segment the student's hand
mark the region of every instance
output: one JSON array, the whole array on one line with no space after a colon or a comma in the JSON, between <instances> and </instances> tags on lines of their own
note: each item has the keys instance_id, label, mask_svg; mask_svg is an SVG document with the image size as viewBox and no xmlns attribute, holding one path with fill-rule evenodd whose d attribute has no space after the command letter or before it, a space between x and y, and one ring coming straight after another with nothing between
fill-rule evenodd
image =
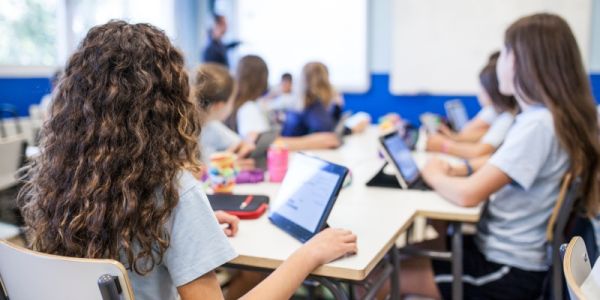
<instances>
[{"instance_id":1,"label":"student's hand","mask_svg":"<svg viewBox=\"0 0 600 300\"><path fill-rule=\"evenodd\" d=\"M249 156L252 151L254 151L256 147L253 143L245 142L247 141L243 141L241 142L230 149L229 150L237 155L237 157L241 158L245 158Z\"/></svg>"},{"instance_id":2,"label":"student's hand","mask_svg":"<svg viewBox=\"0 0 600 300\"><path fill-rule=\"evenodd\" d=\"M431 178L438 175L449 175L452 169L451 165L446 161L435 157L428 160L425 166L421 171L423 176L427 182L427 178Z\"/></svg>"},{"instance_id":3,"label":"student's hand","mask_svg":"<svg viewBox=\"0 0 600 300\"><path fill-rule=\"evenodd\" d=\"M370 120L364 120L356 124L352 129L351 127L352 133L361 133L365 131L368 127L370 124Z\"/></svg>"},{"instance_id":4,"label":"student's hand","mask_svg":"<svg viewBox=\"0 0 600 300\"><path fill-rule=\"evenodd\" d=\"M448 138L453 139L453 137L457 134L452 130L447 126L448 125L441 123L438 129L438 130L440 134Z\"/></svg>"},{"instance_id":5,"label":"student's hand","mask_svg":"<svg viewBox=\"0 0 600 300\"><path fill-rule=\"evenodd\" d=\"M328 263L347 254L357 254L357 236L348 230L342 229L327 228L310 239L300 250L305 252L307 258L314 259L315 267Z\"/></svg>"},{"instance_id":6,"label":"student's hand","mask_svg":"<svg viewBox=\"0 0 600 300\"><path fill-rule=\"evenodd\" d=\"M447 141L450 141L445 137L439 134L432 134L427 137L427 141L426 150L428 151L443 152L444 144L449 142Z\"/></svg>"},{"instance_id":7,"label":"student's hand","mask_svg":"<svg viewBox=\"0 0 600 300\"><path fill-rule=\"evenodd\" d=\"M236 162L238 167L242 170L246 171L250 171L255 169L256 168L256 164L254 159L238 159Z\"/></svg>"},{"instance_id":8,"label":"student's hand","mask_svg":"<svg viewBox=\"0 0 600 300\"><path fill-rule=\"evenodd\" d=\"M226 228L224 228L224 232L226 236L231 237L237 234L239 226L239 218L236 216L227 213L223 211L216 211L215 214L219 224L226 224L229 226Z\"/></svg>"}]
</instances>

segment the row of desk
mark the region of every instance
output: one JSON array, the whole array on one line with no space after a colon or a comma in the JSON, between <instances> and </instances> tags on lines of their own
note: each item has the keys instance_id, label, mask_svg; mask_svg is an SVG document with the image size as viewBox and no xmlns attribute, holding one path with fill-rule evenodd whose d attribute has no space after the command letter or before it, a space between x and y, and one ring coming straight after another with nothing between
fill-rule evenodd
<instances>
[{"instance_id":1,"label":"row of desk","mask_svg":"<svg viewBox=\"0 0 600 300\"><path fill-rule=\"evenodd\" d=\"M341 191L328 221L329 226L348 229L354 232L358 238L358 254L342 258L320 267L311 274L314 279L326 285L338 299L345 299L349 297L339 282L362 283L378 264L388 259L389 272L380 272L392 281L392 299L399 299L398 281L399 263L398 253L395 244L400 235L406 232L417 217L439 220L450 221L457 226L453 237L451 258L455 275L462 275L462 248L460 224L464 222L478 222L481 207L469 208L457 206L444 199L435 192L406 190L387 188L367 187L366 182L379 171L384 163L378 152L377 129L373 127L361 134L347 137L343 146L335 150L312 151L307 153L332 162L348 167L351 173L352 183ZM302 244L270 223L266 214L257 220L242 220L238 234L230 240L239 256L228 264L238 268L271 270L276 268ZM275 200L279 184L265 182L258 184L244 184L236 186L234 193L243 194L264 194ZM459 276L455 276L454 297L458 299L462 298L462 283ZM432 154L416 152L414 156L420 168ZM372 286L372 296L381 284Z\"/></svg>"}]
</instances>

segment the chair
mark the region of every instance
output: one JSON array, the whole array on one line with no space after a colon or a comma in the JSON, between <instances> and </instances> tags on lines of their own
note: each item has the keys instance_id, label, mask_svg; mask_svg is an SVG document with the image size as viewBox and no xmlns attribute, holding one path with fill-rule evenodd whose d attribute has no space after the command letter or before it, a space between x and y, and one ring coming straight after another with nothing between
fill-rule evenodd
<instances>
[{"instance_id":1,"label":"chair","mask_svg":"<svg viewBox=\"0 0 600 300\"><path fill-rule=\"evenodd\" d=\"M575 178L568 172L563 178L557 200L548 223L546 234L548 242L548 251L551 255L551 271L549 281L546 282L550 284L553 299L562 299L564 294L563 289L563 277L561 265L560 248L565 241L565 230L572 215L574 205L577 200L580 182L580 178Z\"/></svg>"},{"instance_id":2,"label":"chair","mask_svg":"<svg viewBox=\"0 0 600 300\"><path fill-rule=\"evenodd\" d=\"M113 260L103 259L89 259L73 258L44 254L13 245L5 241L0 240L0 300L16 300L39 299L56 300L75 299L134 300L134 296L132 291L127 272L121 263Z\"/></svg>"},{"instance_id":3,"label":"chair","mask_svg":"<svg viewBox=\"0 0 600 300\"><path fill-rule=\"evenodd\" d=\"M25 138L22 136L14 136L6 139L0 140L0 191L5 190L17 184L18 181L16 177L17 171L22 164L23 160L24 146Z\"/></svg>"},{"instance_id":4,"label":"chair","mask_svg":"<svg viewBox=\"0 0 600 300\"><path fill-rule=\"evenodd\" d=\"M20 232L19 228L16 226L2 222L0 222L0 240L9 240L18 236L19 236Z\"/></svg>"},{"instance_id":5,"label":"chair","mask_svg":"<svg viewBox=\"0 0 600 300\"><path fill-rule=\"evenodd\" d=\"M580 299L578 300L595 299L600 293L600 285L593 280L586 280L591 272L591 267L584 240L580 237L573 237L567 246L564 254L563 267L566 281L571 299Z\"/></svg>"}]
</instances>

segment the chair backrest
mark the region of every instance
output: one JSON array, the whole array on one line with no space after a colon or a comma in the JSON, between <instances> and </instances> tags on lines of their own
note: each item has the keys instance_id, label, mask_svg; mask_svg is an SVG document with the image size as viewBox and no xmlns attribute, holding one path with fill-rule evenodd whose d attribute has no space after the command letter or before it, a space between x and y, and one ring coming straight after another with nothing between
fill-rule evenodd
<instances>
[{"instance_id":1,"label":"chair backrest","mask_svg":"<svg viewBox=\"0 0 600 300\"><path fill-rule=\"evenodd\" d=\"M558 197L547 226L546 234L548 242L548 248L550 262L552 269L548 283L551 290L546 290L551 293L554 299L562 299L563 293L563 279L562 268L559 267L561 263L560 250L560 246L564 243L565 235L565 229L572 215L573 209L579 193L580 178L576 177L574 178L571 173L566 173L562 181Z\"/></svg>"},{"instance_id":2,"label":"chair backrest","mask_svg":"<svg viewBox=\"0 0 600 300\"><path fill-rule=\"evenodd\" d=\"M585 244L582 238L576 236L572 238L566 248L563 263L564 273L571 299L577 299L581 300L588 299L580 287L591 272L591 267Z\"/></svg>"},{"instance_id":3,"label":"chair backrest","mask_svg":"<svg viewBox=\"0 0 600 300\"><path fill-rule=\"evenodd\" d=\"M22 136L16 136L6 139L0 139L0 191L15 185L17 182L16 173L22 163L25 138Z\"/></svg>"},{"instance_id":4,"label":"chair backrest","mask_svg":"<svg viewBox=\"0 0 600 300\"><path fill-rule=\"evenodd\" d=\"M114 299L134 300L133 294L127 272L121 263L113 260L103 259L89 259L73 258L44 254L13 245L5 241L0 241L0 290L3 289L10 300L42 299L52 300L77 299L103 300ZM113 295L116 290L121 290L120 296L112 297L108 296L112 289ZM0 300L5 295L0 291Z\"/></svg>"}]
</instances>

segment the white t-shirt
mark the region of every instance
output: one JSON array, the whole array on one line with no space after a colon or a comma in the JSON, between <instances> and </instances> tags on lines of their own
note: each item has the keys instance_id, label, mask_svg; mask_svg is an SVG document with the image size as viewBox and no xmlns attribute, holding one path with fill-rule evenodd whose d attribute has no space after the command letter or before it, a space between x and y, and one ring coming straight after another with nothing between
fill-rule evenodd
<instances>
[{"instance_id":1,"label":"white t-shirt","mask_svg":"<svg viewBox=\"0 0 600 300\"><path fill-rule=\"evenodd\" d=\"M179 298L176 288L192 281L228 262L237 256L224 233L218 222L199 181L194 178L189 172L182 172L178 177L179 190L179 201L166 225L170 238L170 243L163 257L161 265L156 265L152 271L144 276L138 274L132 271L128 272L136 300L174 300Z\"/></svg>"},{"instance_id":2,"label":"white t-shirt","mask_svg":"<svg viewBox=\"0 0 600 300\"><path fill-rule=\"evenodd\" d=\"M544 107L529 107L518 115L504 142L491 158L488 163L498 168L513 180L494 194L486 204L477 227L476 243L479 249L489 261L507 265L530 271L544 271L548 269L548 259L546 251L546 227L558 196L562 178L569 168L570 158L559 142L554 129L553 118L549 110Z\"/></svg>"},{"instance_id":3,"label":"white t-shirt","mask_svg":"<svg viewBox=\"0 0 600 300\"><path fill-rule=\"evenodd\" d=\"M493 124L493 123L498 116L498 114L491 104L487 106L483 107L475 117L480 119L490 125Z\"/></svg>"},{"instance_id":4,"label":"white t-shirt","mask_svg":"<svg viewBox=\"0 0 600 300\"><path fill-rule=\"evenodd\" d=\"M512 113L505 112L501 114L494 120L486 134L482 137L480 142L484 144L488 144L494 147L494 148L498 148L503 142L509 130L513 124L515 118Z\"/></svg>"},{"instance_id":5,"label":"white t-shirt","mask_svg":"<svg viewBox=\"0 0 600 300\"><path fill-rule=\"evenodd\" d=\"M237 117L237 129L239 134L242 138L246 138L248 134L253 132L258 133L264 132L270 129L268 118L265 112L260 108L259 104L255 101L247 101L238 109L236 119Z\"/></svg>"},{"instance_id":6,"label":"white t-shirt","mask_svg":"<svg viewBox=\"0 0 600 300\"><path fill-rule=\"evenodd\" d=\"M206 122L203 127L201 132L200 141L201 152L203 160L207 163L210 159L210 156L216 152L224 151L232 147L237 145L241 142L241 138L233 131L221 122L216 120Z\"/></svg>"}]
</instances>

